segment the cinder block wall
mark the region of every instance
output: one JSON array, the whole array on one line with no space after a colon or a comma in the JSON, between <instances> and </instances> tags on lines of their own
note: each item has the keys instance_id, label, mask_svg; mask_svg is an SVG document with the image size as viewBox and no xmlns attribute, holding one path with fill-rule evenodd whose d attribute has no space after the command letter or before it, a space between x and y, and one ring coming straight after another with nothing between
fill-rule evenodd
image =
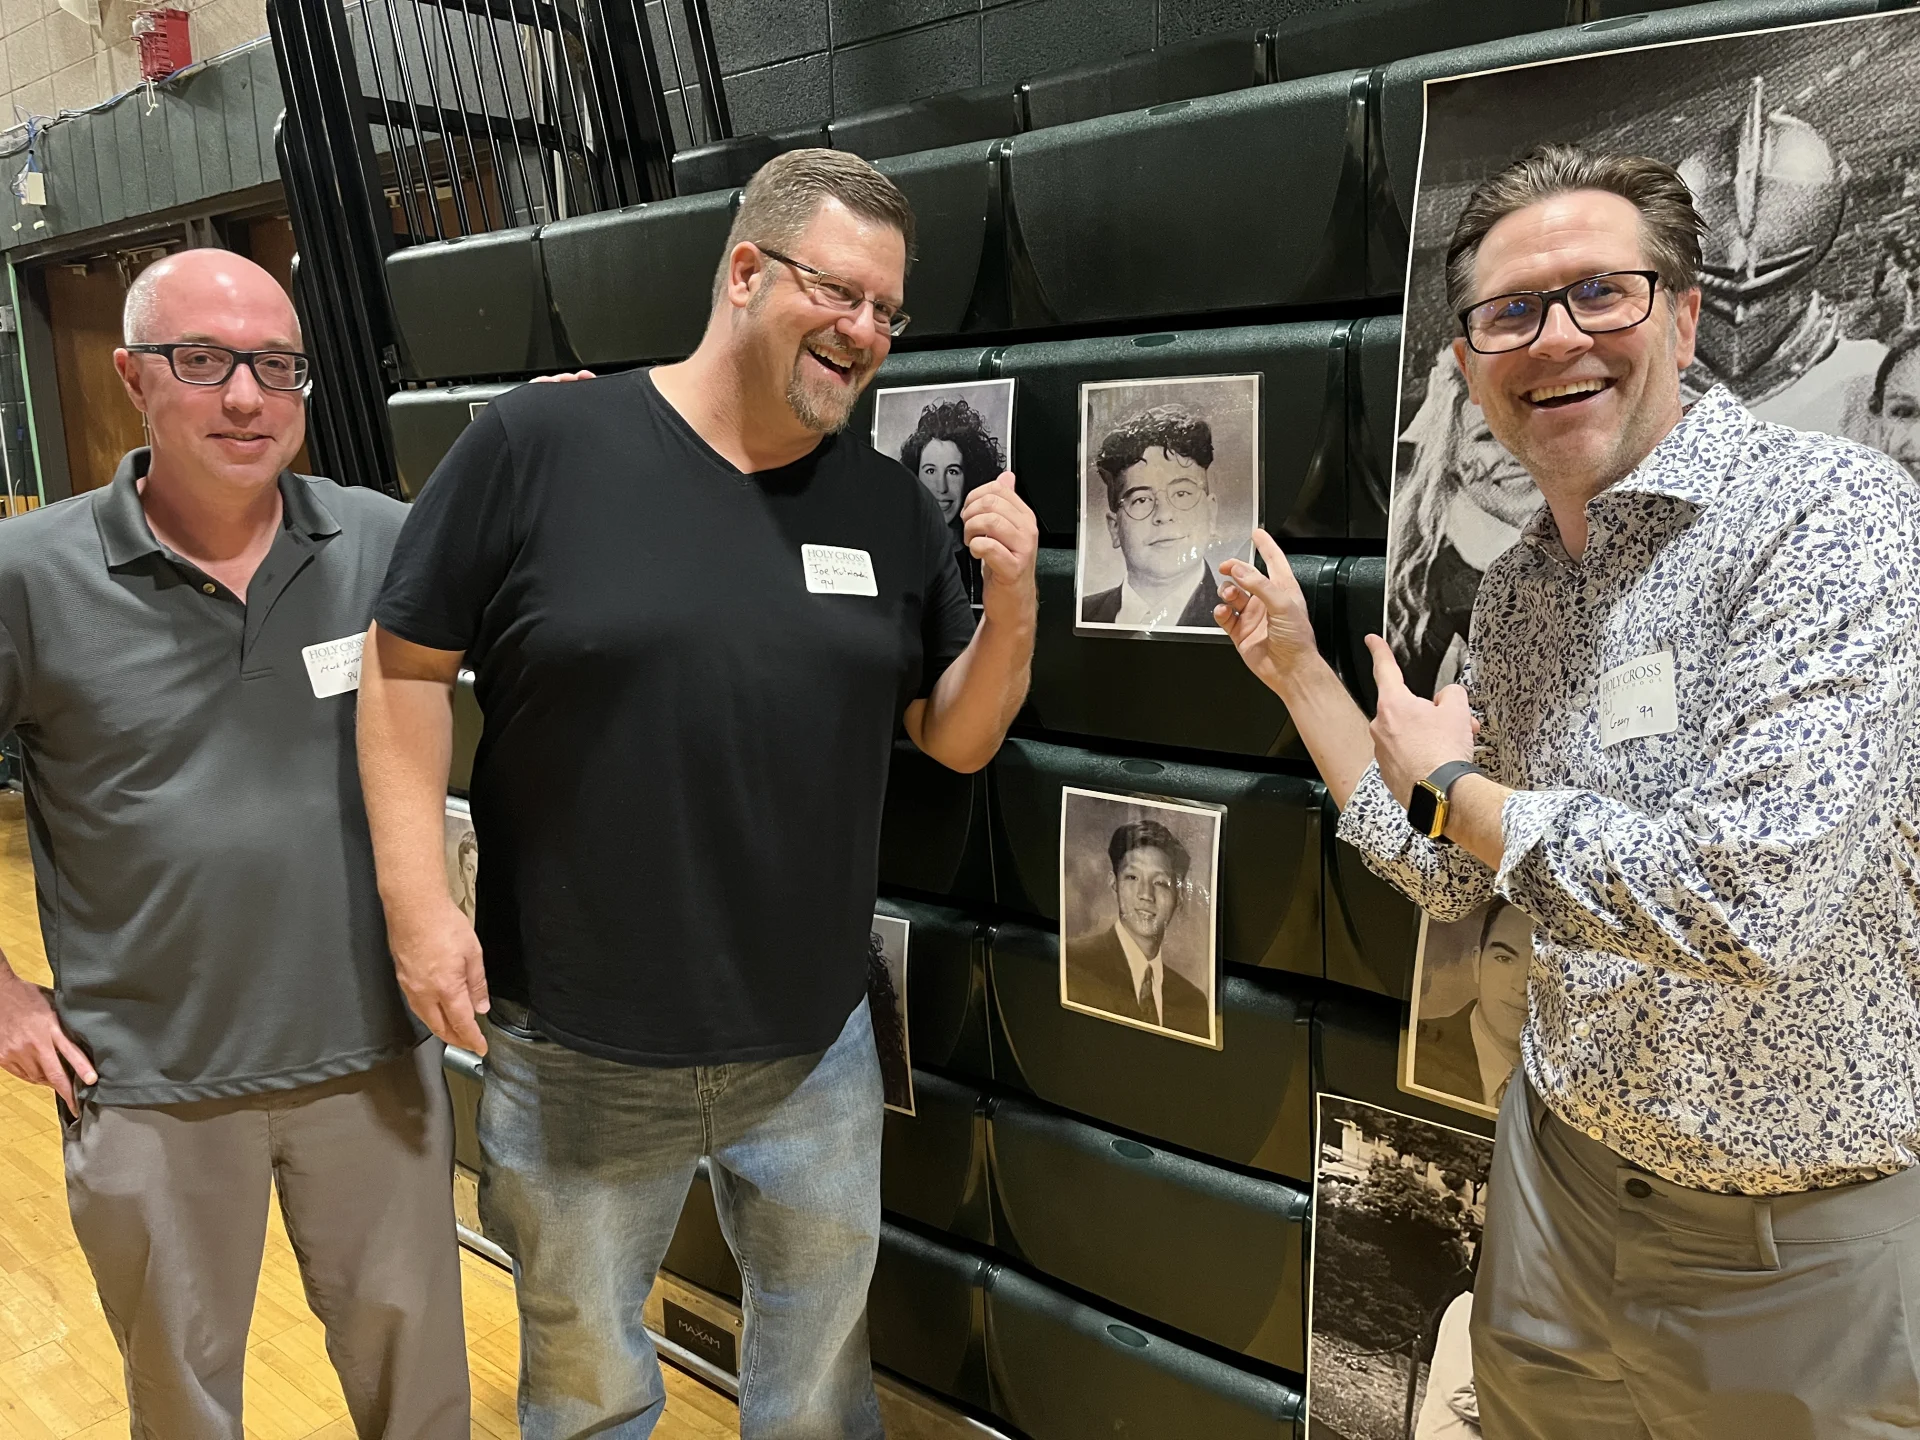
<instances>
[{"instance_id":1,"label":"cinder block wall","mask_svg":"<svg viewBox=\"0 0 1920 1440\"><path fill-rule=\"evenodd\" d=\"M785 128L981 84L1016 81L1034 74L1112 59L1192 37L1242 27L1265 26L1295 13L1332 8L1360 0L709 0L735 131L741 133ZM667 23L685 61L681 0L651 0L648 7L664 69L673 77Z\"/></svg>"},{"instance_id":2,"label":"cinder block wall","mask_svg":"<svg viewBox=\"0 0 1920 1440\"><path fill-rule=\"evenodd\" d=\"M1 124L13 124L16 111L47 118L61 110L85 108L141 84L137 46L130 29L135 12L161 1L97 0L98 27L59 7L56 0L0 0L0 108ZM188 10L195 58L207 58L268 33L264 0L165 0L170 6Z\"/></svg>"}]
</instances>

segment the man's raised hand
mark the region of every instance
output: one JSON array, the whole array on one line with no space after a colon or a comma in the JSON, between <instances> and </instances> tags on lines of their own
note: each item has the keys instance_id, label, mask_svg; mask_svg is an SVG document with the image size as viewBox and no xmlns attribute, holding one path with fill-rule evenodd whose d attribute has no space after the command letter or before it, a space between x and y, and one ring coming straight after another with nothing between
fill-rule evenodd
<instances>
[{"instance_id":1,"label":"man's raised hand","mask_svg":"<svg viewBox=\"0 0 1920 1440\"><path fill-rule=\"evenodd\" d=\"M1264 529L1255 529L1252 541L1268 566L1267 575L1242 560L1228 559L1220 568L1223 579L1219 587L1221 602L1213 611L1216 622L1228 634L1249 669L1277 694L1301 664L1318 658L1318 650L1305 598L1280 547Z\"/></svg>"}]
</instances>

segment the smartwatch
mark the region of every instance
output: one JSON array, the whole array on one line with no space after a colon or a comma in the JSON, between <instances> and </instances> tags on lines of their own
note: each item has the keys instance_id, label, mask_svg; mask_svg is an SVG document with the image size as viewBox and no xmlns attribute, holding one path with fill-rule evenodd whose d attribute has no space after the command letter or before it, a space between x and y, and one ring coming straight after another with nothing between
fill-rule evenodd
<instances>
[{"instance_id":1,"label":"smartwatch","mask_svg":"<svg viewBox=\"0 0 1920 1440\"><path fill-rule=\"evenodd\" d=\"M1469 761L1455 761L1441 766L1428 777L1415 785L1407 808L1409 821L1416 832L1441 843L1449 843L1444 834L1449 813L1449 792L1453 785L1466 774L1486 774L1480 767Z\"/></svg>"}]
</instances>

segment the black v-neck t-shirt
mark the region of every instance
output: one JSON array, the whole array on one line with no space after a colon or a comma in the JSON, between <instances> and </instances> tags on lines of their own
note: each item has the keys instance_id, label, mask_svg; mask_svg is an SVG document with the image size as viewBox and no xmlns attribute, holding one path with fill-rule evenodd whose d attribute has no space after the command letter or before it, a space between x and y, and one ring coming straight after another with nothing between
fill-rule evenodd
<instances>
[{"instance_id":1,"label":"black v-neck t-shirt","mask_svg":"<svg viewBox=\"0 0 1920 1440\"><path fill-rule=\"evenodd\" d=\"M805 1053L830 1045L864 992L883 795L899 718L971 640L975 622L938 504L900 464L842 433L791 466L744 475L714 451L660 395L646 371L591 380L522 386L482 409L423 489L400 536L375 617L382 628L421 646L465 652L485 719L470 790L480 857L476 924L492 993L525 1004L543 1033L585 1053L647 1065L721 1064ZM874 583L863 587L857 556L804 557L803 546L865 552Z\"/></svg>"}]
</instances>

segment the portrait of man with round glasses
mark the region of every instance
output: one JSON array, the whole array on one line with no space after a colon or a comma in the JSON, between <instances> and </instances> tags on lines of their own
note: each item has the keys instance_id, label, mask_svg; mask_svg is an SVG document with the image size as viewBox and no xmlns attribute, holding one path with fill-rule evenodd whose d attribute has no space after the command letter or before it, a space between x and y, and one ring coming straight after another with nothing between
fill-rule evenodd
<instances>
[{"instance_id":1,"label":"portrait of man with round glasses","mask_svg":"<svg viewBox=\"0 0 1920 1440\"><path fill-rule=\"evenodd\" d=\"M1211 616L1218 601L1216 567L1231 556L1246 558L1251 530L1258 523L1259 385L1258 374L1095 382L1081 386L1082 483L1076 599L1079 631L1097 634L1214 638L1220 633Z\"/></svg>"}]
</instances>

